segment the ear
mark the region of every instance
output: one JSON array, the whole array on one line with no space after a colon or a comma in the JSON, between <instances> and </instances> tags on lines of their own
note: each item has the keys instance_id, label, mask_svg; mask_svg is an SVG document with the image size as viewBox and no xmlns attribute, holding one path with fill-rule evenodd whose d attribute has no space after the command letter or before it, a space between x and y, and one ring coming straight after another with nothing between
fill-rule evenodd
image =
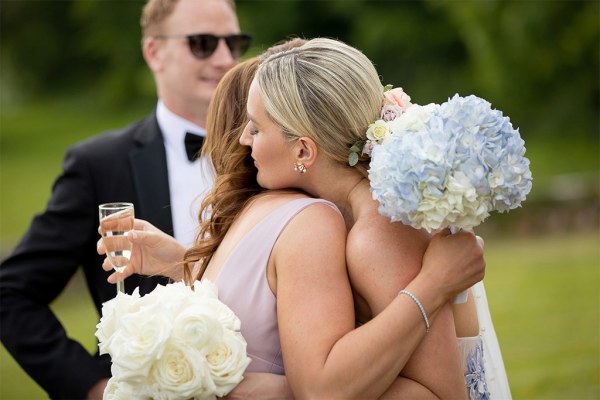
<instances>
[{"instance_id":1,"label":"ear","mask_svg":"<svg viewBox=\"0 0 600 400\"><path fill-rule=\"evenodd\" d=\"M154 72L159 72L162 68L162 59L160 49L160 45L159 41L155 38L151 37L147 37L143 39L142 46L142 50L143 56L146 62L150 69Z\"/></svg>"},{"instance_id":2,"label":"ear","mask_svg":"<svg viewBox=\"0 0 600 400\"><path fill-rule=\"evenodd\" d=\"M296 160L300 162L309 168L315 163L318 153L318 149L316 143L311 139L307 137L302 137L298 139L296 144L295 151Z\"/></svg>"}]
</instances>

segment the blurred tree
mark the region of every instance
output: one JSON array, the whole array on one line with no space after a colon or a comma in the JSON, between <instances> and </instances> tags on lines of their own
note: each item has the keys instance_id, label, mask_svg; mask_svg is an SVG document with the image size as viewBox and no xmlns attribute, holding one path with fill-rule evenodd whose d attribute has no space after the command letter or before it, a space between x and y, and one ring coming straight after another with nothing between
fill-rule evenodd
<instances>
[{"instance_id":1,"label":"blurred tree","mask_svg":"<svg viewBox=\"0 0 600 400\"><path fill-rule=\"evenodd\" d=\"M121 1L59 1L26 0L22 1L1 1L0 6L0 35L2 46L2 71L2 85L20 93L25 99L30 96L54 96L56 92L69 93L85 90L101 99L123 103L142 95L154 96L154 87L141 56L139 18L141 10L145 2L141 0ZM6 82L7 75L11 81Z\"/></svg>"},{"instance_id":2,"label":"blurred tree","mask_svg":"<svg viewBox=\"0 0 600 400\"><path fill-rule=\"evenodd\" d=\"M599 90L599 78L600 2L595 1L551 2L511 2L495 1L454 3L435 0L428 0L429 6L443 12L456 31L468 54L468 61L465 70L477 93L495 103L515 120L527 124L526 135L548 135L577 134L597 140L599 130L598 109L600 105Z\"/></svg>"},{"instance_id":3,"label":"blurred tree","mask_svg":"<svg viewBox=\"0 0 600 400\"><path fill-rule=\"evenodd\" d=\"M252 33L255 39L251 54L256 54L273 44L291 36L310 37L334 37L360 48L373 60L382 76L382 82L404 87L417 103L440 102L457 92L463 95L474 94L483 97L510 116L526 137L574 135L596 139L599 130L598 109L600 105L599 78L600 2L594 0L535 2L493 0L458 2L439 0L404 1L355 0L237 0L241 28ZM52 0L1 1L0 39L2 46L2 85L24 94L36 95L53 94L57 91L87 91L93 96L120 106L137 99L154 100L154 84L141 56L140 47L139 16L144 0L114 1Z\"/></svg>"}]
</instances>

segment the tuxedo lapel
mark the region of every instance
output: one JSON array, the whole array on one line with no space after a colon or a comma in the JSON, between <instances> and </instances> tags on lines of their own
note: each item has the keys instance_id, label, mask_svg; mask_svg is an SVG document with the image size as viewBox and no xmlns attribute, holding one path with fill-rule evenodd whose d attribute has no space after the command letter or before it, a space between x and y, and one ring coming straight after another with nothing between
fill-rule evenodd
<instances>
[{"instance_id":1,"label":"tuxedo lapel","mask_svg":"<svg viewBox=\"0 0 600 400\"><path fill-rule=\"evenodd\" d=\"M150 222L165 233L173 234L167 165L163 138L156 119L155 112L140 125L134 136L138 146L130 152L129 156L139 212L136 208L136 215Z\"/></svg>"}]
</instances>

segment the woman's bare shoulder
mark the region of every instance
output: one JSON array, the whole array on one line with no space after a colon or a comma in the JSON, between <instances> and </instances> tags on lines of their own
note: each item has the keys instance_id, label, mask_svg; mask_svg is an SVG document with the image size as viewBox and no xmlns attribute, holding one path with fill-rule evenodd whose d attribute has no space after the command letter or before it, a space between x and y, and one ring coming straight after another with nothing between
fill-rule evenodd
<instances>
[{"instance_id":1,"label":"woman's bare shoulder","mask_svg":"<svg viewBox=\"0 0 600 400\"><path fill-rule=\"evenodd\" d=\"M265 214L290 201L301 198L308 198L309 196L304 192L292 190L266 190L250 199L240 214Z\"/></svg>"},{"instance_id":2,"label":"woman's bare shoulder","mask_svg":"<svg viewBox=\"0 0 600 400\"><path fill-rule=\"evenodd\" d=\"M347 241L347 256L349 265L359 265L367 267L370 265L385 262L397 263L403 260L410 261L422 257L430 238L427 232L415 229L399 222L394 222L378 213L377 208L377 202L373 204L366 204L363 212L358 213L358 217L348 234Z\"/></svg>"}]
</instances>

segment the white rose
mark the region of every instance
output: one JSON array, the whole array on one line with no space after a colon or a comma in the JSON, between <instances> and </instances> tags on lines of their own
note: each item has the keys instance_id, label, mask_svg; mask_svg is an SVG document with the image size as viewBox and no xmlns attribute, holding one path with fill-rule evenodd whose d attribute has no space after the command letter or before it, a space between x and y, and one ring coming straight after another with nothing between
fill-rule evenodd
<instances>
[{"instance_id":1,"label":"white rose","mask_svg":"<svg viewBox=\"0 0 600 400\"><path fill-rule=\"evenodd\" d=\"M243 374L251 360L247 355L246 350L246 342L240 333L226 330L223 335L222 340L213 351L206 355L207 363L216 386L215 394L218 396L223 396L229 393L243 378Z\"/></svg>"},{"instance_id":2,"label":"white rose","mask_svg":"<svg viewBox=\"0 0 600 400\"><path fill-rule=\"evenodd\" d=\"M212 311L223 327L223 328L235 331L239 331L241 328L241 321L236 315L228 306L217 299L207 300L206 302L208 306L212 307Z\"/></svg>"},{"instance_id":3,"label":"white rose","mask_svg":"<svg viewBox=\"0 0 600 400\"><path fill-rule=\"evenodd\" d=\"M165 349L160 359L155 362L150 372L151 380L155 383L154 388L156 392L152 398L179 398L184 399L201 397L202 398L214 394L215 386L210 375L210 372L207 366L205 357L195 349L189 347L186 342L173 338L167 344Z\"/></svg>"},{"instance_id":4,"label":"white rose","mask_svg":"<svg viewBox=\"0 0 600 400\"><path fill-rule=\"evenodd\" d=\"M371 124L370 124L368 129L366 133L367 138L371 140L375 141L379 143L387 136L390 131L389 126L388 128L388 123L382 120L378 120Z\"/></svg>"},{"instance_id":5,"label":"white rose","mask_svg":"<svg viewBox=\"0 0 600 400\"><path fill-rule=\"evenodd\" d=\"M421 132L427 129L427 124L432 114L437 108L436 104L432 103L424 106L416 105L409 106L404 113L399 117L390 122L390 128L393 133L412 132Z\"/></svg>"},{"instance_id":6,"label":"white rose","mask_svg":"<svg viewBox=\"0 0 600 400\"><path fill-rule=\"evenodd\" d=\"M125 382L118 381L115 377L109 378L109 380L103 394L103 400L114 400L133 399L137 400L145 399L148 397L139 396L137 392L134 387Z\"/></svg>"},{"instance_id":7,"label":"white rose","mask_svg":"<svg viewBox=\"0 0 600 400\"><path fill-rule=\"evenodd\" d=\"M171 334L172 328L171 316L160 308L160 303L153 306L143 307L137 312L126 315L121 319L119 329L114 336L111 355L114 367L119 371L120 378L134 381L138 381L146 377L153 362L160 357L166 342Z\"/></svg>"},{"instance_id":8,"label":"white rose","mask_svg":"<svg viewBox=\"0 0 600 400\"><path fill-rule=\"evenodd\" d=\"M219 342L224 333L223 327L212 309L205 304L201 303L197 305L191 306L180 312L175 319L173 330L173 336L186 342L190 346L203 353L204 353L215 347Z\"/></svg>"},{"instance_id":9,"label":"white rose","mask_svg":"<svg viewBox=\"0 0 600 400\"><path fill-rule=\"evenodd\" d=\"M102 304L101 319L97 325L95 334L99 341L99 354L105 354L110 353L111 340L119 325L119 321L126 315L138 309L137 303L140 298L138 288L130 295L119 292L116 297Z\"/></svg>"},{"instance_id":10,"label":"white rose","mask_svg":"<svg viewBox=\"0 0 600 400\"><path fill-rule=\"evenodd\" d=\"M195 281L193 287L194 285L194 294L198 297L202 299L207 298L218 298L218 289L216 285L211 281L207 279L203 279L202 281Z\"/></svg>"}]
</instances>

